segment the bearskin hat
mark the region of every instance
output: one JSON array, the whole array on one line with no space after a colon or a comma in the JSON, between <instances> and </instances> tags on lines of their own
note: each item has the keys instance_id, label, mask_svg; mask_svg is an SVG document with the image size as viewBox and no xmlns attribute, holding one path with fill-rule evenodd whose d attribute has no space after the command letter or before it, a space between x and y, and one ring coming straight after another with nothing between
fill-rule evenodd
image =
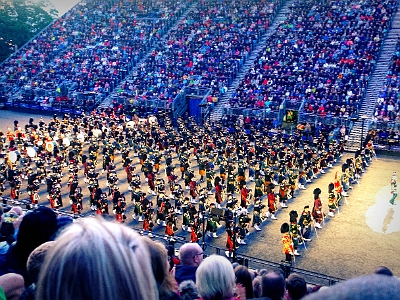
<instances>
[{"instance_id":1,"label":"bearskin hat","mask_svg":"<svg viewBox=\"0 0 400 300\"><path fill-rule=\"evenodd\" d=\"M289 232L289 224L285 222L285 224L284 222L281 226L281 233L285 233Z\"/></svg>"},{"instance_id":2,"label":"bearskin hat","mask_svg":"<svg viewBox=\"0 0 400 300\"><path fill-rule=\"evenodd\" d=\"M318 195L321 194L321 189L319 188L315 188L313 192L314 195Z\"/></svg>"},{"instance_id":3,"label":"bearskin hat","mask_svg":"<svg viewBox=\"0 0 400 300\"><path fill-rule=\"evenodd\" d=\"M290 218L290 222L292 223L297 222L297 219L298 215L297 211L293 210L292 211L291 210L289 214Z\"/></svg>"}]
</instances>

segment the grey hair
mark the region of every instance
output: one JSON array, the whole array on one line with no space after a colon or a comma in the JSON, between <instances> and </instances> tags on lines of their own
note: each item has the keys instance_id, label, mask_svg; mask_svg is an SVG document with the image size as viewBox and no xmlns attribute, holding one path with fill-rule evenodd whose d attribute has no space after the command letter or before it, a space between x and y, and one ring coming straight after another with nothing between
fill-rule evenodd
<instances>
[{"instance_id":1,"label":"grey hair","mask_svg":"<svg viewBox=\"0 0 400 300\"><path fill-rule=\"evenodd\" d=\"M223 299L228 299L232 297L234 292L235 284L235 274L231 264L229 260L223 256L215 255L211 255L204 260L199 266L196 272L196 283L199 295L205 300L214 298Z\"/></svg>"}]
</instances>

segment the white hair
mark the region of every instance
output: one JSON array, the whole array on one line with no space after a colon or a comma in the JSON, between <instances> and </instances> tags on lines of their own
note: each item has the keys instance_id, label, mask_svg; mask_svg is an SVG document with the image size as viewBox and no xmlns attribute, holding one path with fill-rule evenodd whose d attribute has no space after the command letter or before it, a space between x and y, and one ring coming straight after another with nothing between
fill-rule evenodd
<instances>
[{"instance_id":1,"label":"white hair","mask_svg":"<svg viewBox=\"0 0 400 300\"><path fill-rule=\"evenodd\" d=\"M235 276L234 271L230 262L227 258L217 255L212 255L208 257L201 263L196 272L196 283L199 295L205 300L214 298L221 299L228 299L232 297L234 292L235 282Z\"/></svg>"},{"instance_id":2,"label":"white hair","mask_svg":"<svg viewBox=\"0 0 400 300\"><path fill-rule=\"evenodd\" d=\"M61 300L73 299L78 300L92 300L127 299L138 300L145 299L154 300L158 299L157 286L152 272L150 258L147 248L143 242L142 237L126 226L98 218L84 218L68 226L58 237L54 246L46 256L38 281L36 298L44 300L56 299Z\"/></svg>"}]
</instances>

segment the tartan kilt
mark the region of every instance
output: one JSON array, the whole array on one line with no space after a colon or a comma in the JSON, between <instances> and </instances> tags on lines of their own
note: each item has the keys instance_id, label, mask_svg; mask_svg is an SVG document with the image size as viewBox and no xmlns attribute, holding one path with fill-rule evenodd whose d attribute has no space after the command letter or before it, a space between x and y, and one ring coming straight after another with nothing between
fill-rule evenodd
<instances>
[{"instance_id":1,"label":"tartan kilt","mask_svg":"<svg viewBox=\"0 0 400 300\"><path fill-rule=\"evenodd\" d=\"M226 247L228 251L233 251L234 247L233 241L231 237L229 236L228 236L226 244Z\"/></svg>"},{"instance_id":2,"label":"tartan kilt","mask_svg":"<svg viewBox=\"0 0 400 300\"><path fill-rule=\"evenodd\" d=\"M262 223L262 220L259 213L254 213L253 216L253 224L258 223Z\"/></svg>"},{"instance_id":3,"label":"tartan kilt","mask_svg":"<svg viewBox=\"0 0 400 300\"><path fill-rule=\"evenodd\" d=\"M123 221L123 215L118 213L117 215L116 213L116 220L118 223L122 223Z\"/></svg>"},{"instance_id":4,"label":"tartan kilt","mask_svg":"<svg viewBox=\"0 0 400 300\"><path fill-rule=\"evenodd\" d=\"M237 180L239 183L244 180L245 180L245 176L237 176Z\"/></svg>"}]
</instances>

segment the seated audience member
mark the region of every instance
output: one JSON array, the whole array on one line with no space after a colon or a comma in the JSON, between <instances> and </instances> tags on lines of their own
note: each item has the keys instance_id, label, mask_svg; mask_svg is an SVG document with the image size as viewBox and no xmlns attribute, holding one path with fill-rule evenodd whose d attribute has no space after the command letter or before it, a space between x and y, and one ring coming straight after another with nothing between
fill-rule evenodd
<instances>
[{"instance_id":1,"label":"seated audience member","mask_svg":"<svg viewBox=\"0 0 400 300\"><path fill-rule=\"evenodd\" d=\"M393 276L393 274L391 270L385 266L380 266L376 268L374 272L376 274L382 275Z\"/></svg>"},{"instance_id":2,"label":"seated audience member","mask_svg":"<svg viewBox=\"0 0 400 300\"><path fill-rule=\"evenodd\" d=\"M0 299L15 300L19 300L20 296L24 289L24 281L23 277L19 274L13 273L9 273L4 275L0 276L0 289L4 294L4 298L2 298L2 294L0 291Z\"/></svg>"},{"instance_id":3,"label":"seated audience member","mask_svg":"<svg viewBox=\"0 0 400 300\"><path fill-rule=\"evenodd\" d=\"M305 279L301 276L295 273L293 273L289 275L289 276L286 283L286 287L288 294L288 300L296 300L300 299L306 295L307 293L307 285Z\"/></svg>"},{"instance_id":4,"label":"seated audience member","mask_svg":"<svg viewBox=\"0 0 400 300\"><path fill-rule=\"evenodd\" d=\"M121 299L141 300L143 299L154 300L158 299L158 291L151 267L151 262L149 252L142 237L128 227L99 218L83 218L64 229L58 237L54 246L46 256L39 277L37 286L36 299L47 300L53 299L64 300L70 299L83 300L98 300Z\"/></svg>"},{"instance_id":5,"label":"seated audience member","mask_svg":"<svg viewBox=\"0 0 400 300\"><path fill-rule=\"evenodd\" d=\"M175 278L179 285L183 281L188 280L192 280L196 283L196 271L198 267L203 261L203 252L201 248L198 244L194 243L187 243L182 245L179 252L180 264L176 266L175 274Z\"/></svg>"},{"instance_id":6,"label":"seated audience member","mask_svg":"<svg viewBox=\"0 0 400 300\"><path fill-rule=\"evenodd\" d=\"M319 299L330 300L341 300L345 299L360 300L387 300L398 299L400 292L400 280L392 276L380 275L375 274L358 277L344 281L310 294L303 298L305 300L315 300Z\"/></svg>"},{"instance_id":7,"label":"seated audience member","mask_svg":"<svg viewBox=\"0 0 400 300\"><path fill-rule=\"evenodd\" d=\"M282 299L285 293L285 279L282 273L278 271L269 271L269 272L263 275L261 279L261 297L256 299L268 300L266 299L278 300Z\"/></svg>"},{"instance_id":8,"label":"seated audience member","mask_svg":"<svg viewBox=\"0 0 400 300\"><path fill-rule=\"evenodd\" d=\"M27 260L32 251L40 245L50 240L57 230L57 215L51 208L40 206L30 211L23 216L19 229L16 243L11 245L8 251L7 251L4 263L0 265L0 274L13 273L17 273L23 275L25 282L25 286L29 286L31 284L31 280L27 274L26 267Z\"/></svg>"},{"instance_id":9,"label":"seated audience member","mask_svg":"<svg viewBox=\"0 0 400 300\"><path fill-rule=\"evenodd\" d=\"M236 278L236 284L240 284L245 288L246 294L246 299L250 299L254 298L253 288L251 275L247 267L240 265L234 269L235 276Z\"/></svg>"},{"instance_id":10,"label":"seated audience member","mask_svg":"<svg viewBox=\"0 0 400 300\"><path fill-rule=\"evenodd\" d=\"M20 297L20 300L26 300L35 299L36 284L39 276L40 271L46 255L51 248L56 244L53 240L48 242L44 243L32 251L28 258L27 265L27 272L32 282L30 286L25 289Z\"/></svg>"},{"instance_id":11,"label":"seated audience member","mask_svg":"<svg viewBox=\"0 0 400 300\"><path fill-rule=\"evenodd\" d=\"M167 250L164 245L159 242L150 240L148 237L143 239L149 250L150 257L153 274L157 284L158 288L159 296L159 300L174 300L181 299L176 292L177 288L175 280L169 272L169 265L168 261Z\"/></svg>"},{"instance_id":12,"label":"seated audience member","mask_svg":"<svg viewBox=\"0 0 400 300\"><path fill-rule=\"evenodd\" d=\"M199 266L196 272L196 284L198 292L202 300L218 300L233 299L235 292L235 273L229 260L223 256L215 255L211 255L205 259L203 263ZM241 294L241 298L245 300L245 291L243 287L237 286L237 292Z\"/></svg>"}]
</instances>

